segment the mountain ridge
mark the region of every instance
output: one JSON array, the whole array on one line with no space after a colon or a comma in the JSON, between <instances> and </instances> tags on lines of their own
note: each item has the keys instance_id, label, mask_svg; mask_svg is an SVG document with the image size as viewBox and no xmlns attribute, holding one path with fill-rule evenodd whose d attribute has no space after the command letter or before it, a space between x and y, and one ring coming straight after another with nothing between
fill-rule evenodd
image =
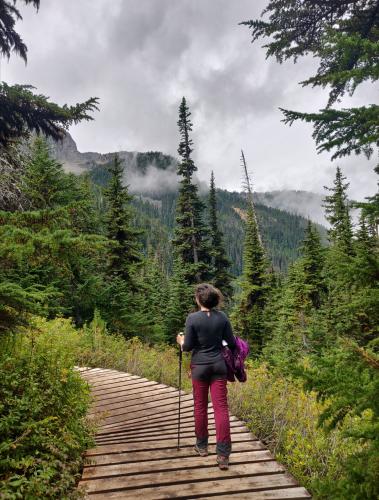
<instances>
[{"instance_id":1,"label":"mountain ridge","mask_svg":"<svg viewBox=\"0 0 379 500\"><path fill-rule=\"evenodd\" d=\"M106 153L88 152L80 152L75 141L68 132L64 139L58 142L49 140L49 146L54 157L63 164L65 170L76 174L80 174L89 171L98 183L103 183L107 175L105 168L117 154L126 166L125 181L129 186L131 193L145 195L175 191L177 190L178 180L176 173L177 161L173 156L156 151L141 152L124 150ZM308 218L317 223L326 226L328 225L322 207L323 195L312 191L283 189L263 192L254 192L255 203L275 208ZM205 183L195 179L202 189L206 188ZM159 200L155 200L151 197L145 196L151 199L153 203L159 203ZM234 193L242 193L237 191L227 191Z\"/></svg>"}]
</instances>

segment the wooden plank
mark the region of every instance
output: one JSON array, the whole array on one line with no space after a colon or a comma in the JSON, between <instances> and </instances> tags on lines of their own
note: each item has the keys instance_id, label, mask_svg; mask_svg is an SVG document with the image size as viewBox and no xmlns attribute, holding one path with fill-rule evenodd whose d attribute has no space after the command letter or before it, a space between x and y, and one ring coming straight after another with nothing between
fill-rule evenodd
<instances>
[{"instance_id":1,"label":"wooden plank","mask_svg":"<svg viewBox=\"0 0 379 500\"><path fill-rule=\"evenodd\" d=\"M94 412L102 411L106 410L109 411L111 410L113 415L117 415L117 412L122 410L123 411L133 412L136 408L140 408L142 406L145 408L153 407L158 408L168 404L174 404L178 405L178 395L166 395L164 398L162 395L158 395L162 397L152 398L151 396L138 399L134 399L126 404L114 403L111 405L98 405L94 408ZM190 401L193 404L192 396L182 396L181 401L184 402Z\"/></svg>"},{"instance_id":2,"label":"wooden plank","mask_svg":"<svg viewBox=\"0 0 379 500\"><path fill-rule=\"evenodd\" d=\"M161 397L173 397L178 398L178 392L173 388L168 388L162 389L153 389L145 390L145 389L133 391L128 391L124 394L112 398L108 401L100 400L97 402L96 407L102 406L106 406L114 404L123 404L121 403L129 404L129 402L140 401L145 398L150 398L150 400L155 400ZM192 397L192 394L187 396ZM182 398L183 396L186 394L182 394Z\"/></svg>"},{"instance_id":3,"label":"wooden plank","mask_svg":"<svg viewBox=\"0 0 379 500\"><path fill-rule=\"evenodd\" d=\"M283 500L287 499L298 500L302 500L311 498L310 494L309 494L305 488L301 487L291 487L291 488L260 491L259 492L235 493L228 492L226 495L217 495L217 497L213 496L201 497L202 500L214 500L214 498L218 498L226 500L230 498L234 500Z\"/></svg>"},{"instance_id":4,"label":"wooden plank","mask_svg":"<svg viewBox=\"0 0 379 500\"><path fill-rule=\"evenodd\" d=\"M153 404L160 405L171 403L178 405L177 396L173 396L168 394L161 394L159 398L151 396L147 397L143 397L139 400L137 399L133 399L129 401L115 402L110 404L102 405L96 405L91 411L92 413L96 413L104 411L116 411L128 409L138 408L142 405L143 406L146 404ZM193 402L192 398L188 397L189 398L183 398L182 401L189 401Z\"/></svg>"},{"instance_id":5,"label":"wooden plank","mask_svg":"<svg viewBox=\"0 0 379 500\"><path fill-rule=\"evenodd\" d=\"M157 382L144 378L136 377L127 377L126 379L122 377L120 378L115 375L102 380L103 385L99 387L99 390L103 390L107 386L116 385L124 385L128 386L130 385L137 384L145 382L152 382L157 384ZM90 382L93 387L93 390L97 391L97 382L98 381L94 380Z\"/></svg>"},{"instance_id":6,"label":"wooden plank","mask_svg":"<svg viewBox=\"0 0 379 500\"><path fill-rule=\"evenodd\" d=\"M87 373L89 374L84 373L82 376L88 380L96 380L96 382L100 383L104 383L107 379L112 378L130 378L137 379L140 377L135 375L124 372L112 371L107 370L107 371L102 372L101 374L95 373Z\"/></svg>"},{"instance_id":7,"label":"wooden plank","mask_svg":"<svg viewBox=\"0 0 379 500\"><path fill-rule=\"evenodd\" d=\"M170 414L166 414L155 417L151 415L146 417L142 417L139 419L134 420L130 419L124 422L120 422L113 424L106 425L102 424L101 431L104 432L125 429L132 429L139 428L150 423L158 424L156 423L161 422L173 423L178 421L178 417L177 412L172 411ZM181 411L181 422L194 422L193 410L189 409L185 411ZM213 420L213 417L209 416L209 420Z\"/></svg>"},{"instance_id":8,"label":"wooden plank","mask_svg":"<svg viewBox=\"0 0 379 500\"><path fill-rule=\"evenodd\" d=\"M153 436L160 435L164 433L168 435L172 434L175 435L177 434L177 423L176 425L166 426L162 425L162 426L153 427L148 429L144 428L140 428L133 431L125 431L111 432L103 434L97 434L96 439L109 438L115 438L119 437L121 438L145 436ZM194 424L187 423L183 425L182 424L180 429L181 433L194 433L195 429ZM230 425L231 430L242 430L245 432L249 432L246 426L237 422L231 422ZM215 425L213 421L212 423L208 424L208 428L209 432L215 432Z\"/></svg>"},{"instance_id":9,"label":"wooden plank","mask_svg":"<svg viewBox=\"0 0 379 500\"><path fill-rule=\"evenodd\" d=\"M171 398L168 401L164 400L158 403L159 402L154 401L150 403L146 402L140 405L139 404L129 405L119 408L111 410L111 415L112 421L117 417L122 416L127 419L129 415L135 416L138 414L146 414L150 412L154 414L163 412L169 409L177 409L178 403L176 399ZM193 399L183 399L181 405L184 408L193 408ZM108 419L107 419L105 423L108 423ZM141 411L141 405L143 409ZM106 411L110 411L107 408Z\"/></svg>"},{"instance_id":10,"label":"wooden plank","mask_svg":"<svg viewBox=\"0 0 379 500\"><path fill-rule=\"evenodd\" d=\"M173 427L175 428L169 429L146 430L142 429L141 428L140 432L115 434L113 433L96 436L96 441L103 439L112 440L123 439L121 440L134 439L144 439L148 437L155 439L158 437L163 435L168 436L177 436L177 428ZM190 426L186 427L181 426L180 431L181 436L189 435L193 436L195 434L195 430L194 426ZM234 425L230 427L232 433L241 433L239 432L249 433L248 429L244 426ZM215 429L215 425L208 425L208 432L210 435L214 435L216 431Z\"/></svg>"},{"instance_id":11,"label":"wooden plank","mask_svg":"<svg viewBox=\"0 0 379 500\"><path fill-rule=\"evenodd\" d=\"M140 424L136 421L122 423L112 426L108 426L104 425L99 429L98 434L107 434L111 432L115 432L128 431L132 432L135 430L143 428L144 429L152 429L161 424L169 425L173 426L177 426L178 418L177 414L173 412L171 415L164 415L159 418L153 418L152 416L150 420L143 420ZM181 413L181 424L183 425L190 424L194 425L193 411L185 414ZM214 419L209 417L209 424L214 423Z\"/></svg>"},{"instance_id":12,"label":"wooden plank","mask_svg":"<svg viewBox=\"0 0 379 500\"><path fill-rule=\"evenodd\" d=\"M121 374L125 376L131 376L135 378L139 378L138 376L122 372L118 372L114 370L108 370L104 369L102 370L98 369L96 370L94 369L92 370L81 374L86 380L92 380L99 381L104 380L111 377L116 376Z\"/></svg>"},{"instance_id":13,"label":"wooden plank","mask_svg":"<svg viewBox=\"0 0 379 500\"><path fill-rule=\"evenodd\" d=\"M119 395L111 396L114 398L123 398L127 401L132 400L137 400L141 397L146 397L150 396L155 397L167 395L178 398L180 392L175 389L168 387L157 387L157 383L152 383L147 386L145 385L143 386L125 390L121 396ZM187 394L182 391L180 396L184 397L193 398L192 394Z\"/></svg>"},{"instance_id":14,"label":"wooden plank","mask_svg":"<svg viewBox=\"0 0 379 500\"><path fill-rule=\"evenodd\" d=\"M177 444L177 440L170 437L167 438L163 437L160 439L155 440L152 442L133 442L131 441L119 444L105 445L100 445L87 451L87 457L96 454L106 454L118 451L122 452L129 451L134 451L147 449L166 448L175 448ZM237 442L252 440L250 433L241 433L236 435L234 441ZM182 445L193 445L195 439L186 437L181 440ZM209 436L209 444L215 444L215 436Z\"/></svg>"},{"instance_id":15,"label":"wooden plank","mask_svg":"<svg viewBox=\"0 0 379 500\"><path fill-rule=\"evenodd\" d=\"M293 478L285 473L278 473L259 476L253 476L219 479L212 479L204 481L177 483L171 485L155 486L147 486L142 489L133 487L131 482L124 482L124 486L119 486L119 491L100 490L91 492L91 496L105 498L105 493L107 493L106 499L119 498L136 500L142 495L145 500L150 500L170 498L190 499L207 495L211 492L215 494L234 492L232 493L241 492L268 490L275 488L297 486Z\"/></svg>"},{"instance_id":16,"label":"wooden plank","mask_svg":"<svg viewBox=\"0 0 379 500\"><path fill-rule=\"evenodd\" d=\"M111 404L114 402L126 400L125 401L138 398L141 394L141 396L152 394L154 394L155 384L152 383L149 387L136 388L136 389L121 392L115 395L112 395L108 397L101 396L103 397L94 398L95 402L95 405L104 405ZM165 388L161 389L156 389L158 393L163 393L166 392L173 392L168 390L170 388Z\"/></svg>"},{"instance_id":17,"label":"wooden plank","mask_svg":"<svg viewBox=\"0 0 379 500\"><path fill-rule=\"evenodd\" d=\"M119 452L115 451L108 454L103 454L87 456L84 468L88 467L124 463L136 463L142 461L158 461L168 459L173 461L187 457L193 458L195 455L194 448L194 444L192 441L191 445L182 446L178 451L176 448L162 449L156 449L145 451ZM243 452L261 450L265 448L263 444L259 441L246 441L241 443L235 442L233 444L233 453L243 451ZM209 454L214 458L215 454L214 446L209 448Z\"/></svg>"},{"instance_id":18,"label":"wooden plank","mask_svg":"<svg viewBox=\"0 0 379 500\"><path fill-rule=\"evenodd\" d=\"M104 372L108 373L111 372L116 371L116 370L104 368L94 367L86 367L82 369L86 372L95 372L100 373ZM80 367L79 369L81 369Z\"/></svg>"},{"instance_id":19,"label":"wooden plank","mask_svg":"<svg viewBox=\"0 0 379 500\"><path fill-rule=\"evenodd\" d=\"M94 378L92 382L91 379L87 379L87 382L97 388L101 388L110 386L116 383L136 380L140 380L138 379L140 378L129 375L113 375L113 376L105 378L100 381L96 378Z\"/></svg>"},{"instance_id":20,"label":"wooden plank","mask_svg":"<svg viewBox=\"0 0 379 500\"><path fill-rule=\"evenodd\" d=\"M174 411L170 414L161 415L157 417L149 416L145 418L141 417L135 421L130 420L123 423L107 425L103 425L99 431L99 434L103 434L112 431L118 431L127 429L132 430L142 428L153 427L159 423L165 423L177 426L178 418L177 412ZM194 422L193 414L193 410L189 409L181 412L181 424L192 422ZM214 417L213 413L210 409L208 412L208 423L209 425L214 423ZM236 417L230 416L230 421L237 421Z\"/></svg>"},{"instance_id":21,"label":"wooden plank","mask_svg":"<svg viewBox=\"0 0 379 500\"><path fill-rule=\"evenodd\" d=\"M152 383L157 384L157 382L145 379L129 377L127 378L120 378L115 376L111 378L107 379L99 386L95 381L92 382L88 381L92 388L93 392L98 392L107 390L108 388L112 388L124 386L142 385L144 383L148 382Z\"/></svg>"},{"instance_id":22,"label":"wooden plank","mask_svg":"<svg viewBox=\"0 0 379 500\"><path fill-rule=\"evenodd\" d=\"M142 418L148 419L153 416L158 412L153 408L150 407L146 409L144 408L140 410L132 412L126 412L116 415L111 415L104 420L103 427L108 426L114 426L118 424L126 421L130 422L134 421L138 421ZM159 411L159 415L175 415L177 411L177 403L173 404L167 405ZM193 413L193 406L192 402L185 403L182 404L181 414L187 413L187 415Z\"/></svg>"},{"instance_id":23,"label":"wooden plank","mask_svg":"<svg viewBox=\"0 0 379 500\"><path fill-rule=\"evenodd\" d=\"M129 436L115 436L108 437L96 438L96 445L105 444L111 444L113 443L118 444L128 442L146 442L155 441L163 435L165 439L172 438L176 438L176 432L166 433L162 434L161 432L154 435L148 435L150 434L139 436L141 435ZM240 428L235 428L231 429L232 438L237 437L242 433L247 434L248 432L244 426ZM181 430L180 435L180 440L188 437L195 439L195 434L193 430L186 432ZM209 430L209 436L215 436L216 434L215 430Z\"/></svg>"},{"instance_id":24,"label":"wooden plank","mask_svg":"<svg viewBox=\"0 0 379 500\"><path fill-rule=\"evenodd\" d=\"M131 412L133 417L134 418L128 418L128 422L135 421L141 422L141 418L145 419L150 420L152 415L157 415L157 411L153 410L157 407L153 405L149 405L145 408L144 404L140 410ZM178 401L173 401L170 405L166 405L165 404L166 408L159 411L156 418L160 418L162 414L172 413L176 413L178 409ZM182 413L193 411L193 403L192 399L183 399L181 406ZM106 422L107 426L111 423L117 423L121 420L115 415L111 415L115 417L113 422ZM209 405L208 410L208 414L214 414L212 409Z\"/></svg>"},{"instance_id":25,"label":"wooden plank","mask_svg":"<svg viewBox=\"0 0 379 500\"><path fill-rule=\"evenodd\" d=\"M99 396L103 394L108 394L118 392L132 388L143 387L151 385L157 386L159 384L153 381L137 379L134 380L126 381L118 383L114 383L114 384L108 387L100 387L98 390L95 385L92 389L92 391L95 396Z\"/></svg>"},{"instance_id":26,"label":"wooden plank","mask_svg":"<svg viewBox=\"0 0 379 500\"><path fill-rule=\"evenodd\" d=\"M125 429L104 431L105 432L100 431L96 434L99 436L104 435L112 435L125 434L125 435L146 433L155 432L165 432L176 431L177 427L177 420L168 422L164 421L158 422L154 424L148 425L144 424L131 429L129 428ZM189 419L185 422L181 421L181 429L194 429L194 421ZM239 427L243 426L247 429L246 424L240 421L231 421L230 424L231 427ZM215 428L215 424L214 419L208 421L208 428L210 429Z\"/></svg>"},{"instance_id":27,"label":"wooden plank","mask_svg":"<svg viewBox=\"0 0 379 500\"><path fill-rule=\"evenodd\" d=\"M123 488L127 485L131 485L133 488L157 485L162 486L166 484L179 483L189 483L197 481L213 479L215 480L220 479L258 475L268 475L285 472L283 466L274 461L259 462L236 464L224 471L220 470L217 464L203 468L191 469L170 470L162 472L143 472L131 475L126 474L107 477L105 482L103 478L87 480L82 479L81 484L86 483L86 489L88 493L100 491L103 492Z\"/></svg>"},{"instance_id":28,"label":"wooden plank","mask_svg":"<svg viewBox=\"0 0 379 500\"><path fill-rule=\"evenodd\" d=\"M198 468L215 465L215 455L208 455L207 457L193 456L185 457L177 459L164 459L152 461L144 461L129 463L124 463L111 465L93 466L86 467L83 472L83 479L89 479L107 477L118 475L135 474L148 471L153 472L170 470ZM231 455L230 466L240 463L246 463L273 460L273 455L267 450L254 450L252 451L236 452Z\"/></svg>"}]
</instances>

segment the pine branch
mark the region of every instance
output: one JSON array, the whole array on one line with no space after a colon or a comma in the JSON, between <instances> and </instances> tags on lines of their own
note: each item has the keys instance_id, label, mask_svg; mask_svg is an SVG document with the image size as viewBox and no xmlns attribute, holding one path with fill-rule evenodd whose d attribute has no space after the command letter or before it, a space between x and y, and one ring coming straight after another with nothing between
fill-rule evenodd
<instances>
[{"instance_id":1,"label":"pine branch","mask_svg":"<svg viewBox=\"0 0 379 500\"><path fill-rule=\"evenodd\" d=\"M343 338L341 340L346 347L353 351L357 353L364 362L369 365L373 368L377 370L379 370L379 357L363 348L359 346L348 338Z\"/></svg>"},{"instance_id":2,"label":"pine branch","mask_svg":"<svg viewBox=\"0 0 379 500\"><path fill-rule=\"evenodd\" d=\"M19 11L15 6L16 0L11 1L9 0L0 0L0 54L2 54L9 59L12 52L14 52L22 58L26 64L27 58L27 48L21 37L15 30L16 21L23 19ZM40 4L40 0L22 0L26 4L31 4L38 10Z\"/></svg>"},{"instance_id":3,"label":"pine branch","mask_svg":"<svg viewBox=\"0 0 379 500\"><path fill-rule=\"evenodd\" d=\"M3 82L0 85L0 146L7 146L10 142L24 134L26 130L33 130L39 134L42 133L57 140L64 138L64 129L83 120L94 120L90 113L98 109L98 98L91 98L84 102L71 106L66 105L60 106L52 102L48 98L43 95L37 95L32 92L33 87L26 85L18 85L10 86Z\"/></svg>"},{"instance_id":4,"label":"pine branch","mask_svg":"<svg viewBox=\"0 0 379 500\"><path fill-rule=\"evenodd\" d=\"M371 157L374 151L374 146L379 146L379 106L373 104L368 107L364 106L357 108L344 109L340 110L332 109L321 109L319 113L305 113L288 110L280 108L284 115L283 123L291 125L297 120L313 123L314 127L313 138L315 139L318 153L326 151L336 150L332 156L332 160L346 156L352 153L359 154L364 153L368 159Z\"/></svg>"}]
</instances>

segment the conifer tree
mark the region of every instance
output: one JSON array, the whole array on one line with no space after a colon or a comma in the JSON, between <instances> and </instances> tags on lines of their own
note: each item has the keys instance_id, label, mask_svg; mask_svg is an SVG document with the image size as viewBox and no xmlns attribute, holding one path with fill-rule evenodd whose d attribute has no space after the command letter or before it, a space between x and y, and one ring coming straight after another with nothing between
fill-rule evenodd
<instances>
[{"instance_id":1,"label":"conifer tree","mask_svg":"<svg viewBox=\"0 0 379 500\"><path fill-rule=\"evenodd\" d=\"M371 286L376 287L379 276L379 262L377 244L376 238L371 235L363 212L361 213L359 221L359 227L356 236L356 240L354 245L355 257L352 272L355 283L365 286Z\"/></svg>"},{"instance_id":2,"label":"conifer tree","mask_svg":"<svg viewBox=\"0 0 379 500\"><path fill-rule=\"evenodd\" d=\"M220 289L224 296L228 299L230 299L232 295L231 276L228 270L230 266L230 262L226 255L223 239L223 235L219 227L217 212L217 204L215 183L213 170L212 170L210 183L209 202L209 216L210 238L212 265L212 281L217 288Z\"/></svg>"},{"instance_id":3,"label":"conifer tree","mask_svg":"<svg viewBox=\"0 0 379 500\"><path fill-rule=\"evenodd\" d=\"M311 302L313 307L319 308L321 304L323 292L325 291L325 285L323 275L323 268L324 264L323 249L321 245L319 233L309 219L308 221L304 240L301 249L303 257L302 258L302 263L304 274L304 287Z\"/></svg>"},{"instance_id":4,"label":"conifer tree","mask_svg":"<svg viewBox=\"0 0 379 500\"><path fill-rule=\"evenodd\" d=\"M62 164L51 157L49 148L44 138L37 137L31 147L31 158L29 163L27 164L23 178L24 184L24 192L29 200L32 209L51 209L65 204L69 201L70 195L69 190L72 186L69 176L64 172Z\"/></svg>"},{"instance_id":5,"label":"conifer tree","mask_svg":"<svg viewBox=\"0 0 379 500\"><path fill-rule=\"evenodd\" d=\"M324 298L327 292L324 275L324 250L321 245L319 233L309 219L301 249L302 256L291 265L280 294L274 294L270 300L269 309L274 311L274 318L268 318L269 323L272 334L271 338L264 350L264 354L276 365L280 366L281 370L287 373L296 369L299 360L311 351L319 350L323 344L323 334L320 327L320 317L319 310L325 302ZM275 307L272 303L273 298L276 302Z\"/></svg>"},{"instance_id":6,"label":"conifer tree","mask_svg":"<svg viewBox=\"0 0 379 500\"><path fill-rule=\"evenodd\" d=\"M361 209L362 216L364 217L367 228L372 238L376 239L377 245L379 242L379 182L377 182L377 187L376 192L373 196L369 196L364 199L368 200L364 202L358 202L354 203L354 206ZM379 176L379 166L378 164L374 170Z\"/></svg>"},{"instance_id":7,"label":"conifer tree","mask_svg":"<svg viewBox=\"0 0 379 500\"><path fill-rule=\"evenodd\" d=\"M258 225L253 199L253 193L251 181L248 171L244 153L241 150L241 159L245 181L244 185L247 191L247 195L248 207L246 215L245 230L245 237L243 255L243 268L240 283L241 290L239 300L232 314L232 318L235 325L242 335L249 339L252 344L252 350L255 355L259 354L263 346L265 340L264 315L264 309L267 301L270 284L274 281L268 272L268 265Z\"/></svg>"},{"instance_id":8,"label":"conifer tree","mask_svg":"<svg viewBox=\"0 0 379 500\"><path fill-rule=\"evenodd\" d=\"M209 279L210 263L209 245L206 238L206 228L204 224L203 217L204 205L198 195L198 188L192 181L193 174L197 169L191 156L193 151L190 133L192 130L192 123L190 119L191 114L187 105L185 97L183 97L179 109L179 116L178 125L181 139L179 144L178 151L180 158L177 171L181 178L176 210L176 220L175 235L173 240L174 250L176 257L181 260L185 270L184 276L189 283L200 282Z\"/></svg>"},{"instance_id":9,"label":"conifer tree","mask_svg":"<svg viewBox=\"0 0 379 500\"><path fill-rule=\"evenodd\" d=\"M352 250L352 225L349 210L349 205L347 197L347 189L350 183L343 183L347 179L343 175L340 168L337 166L336 175L334 182L334 187L330 188L323 186L333 194L325 196L324 205L327 219L331 225L329 232L329 239L333 244L337 244L340 249L348 254L350 254Z\"/></svg>"},{"instance_id":10,"label":"conifer tree","mask_svg":"<svg viewBox=\"0 0 379 500\"><path fill-rule=\"evenodd\" d=\"M91 180L89 173L85 173L78 176L72 173L68 174L72 193L71 211L73 215L73 226L79 231L85 233L100 234L104 234L103 227L103 215L97 205L97 201L96 197L97 193L96 188Z\"/></svg>"},{"instance_id":11,"label":"conifer tree","mask_svg":"<svg viewBox=\"0 0 379 500\"><path fill-rule=\"evenodd\" d=\"M264 336L263 313L268 289L267 282L267 263L262 245L261 245L253 204L250 203L247 210L245 236L243 259L243 270L240 283L241 291L238 303L232 314L232 318L235 326L242 336L248 338L252 345L252 352L256 354L260 352L264 342Z\"/></svg>"},{"instance_id":12,"label":"conifer tree","mask_svg":"<svg viewBox=\"0 0 379 500\"><path fill-rule=\"evenodd\" d=\"M144 325L142 331L144 340L153 343L165 342L167 338L165 327L166 312L169 298L168 294L169 290L168 283L168 279L162 267L158 253L153 251L151 247L148 250L148 254L144 262L142 273L139 278L141 293L141 308L143 309Z\"/></svg>"},{"instance_id":13,"label":"conifer tree","mask_svg":"<svg viewBox=\"0 0 379 500\"><path fill-rule=\"evenodd\" d=\"M108 205L108 211L106 216L107 234L112 243L112 247L110 253L109 271L112 277L118 277L131 285L133 284L133 275L136 265L141 264L141 251L138 239L139 231L132 227L132 210L130 205L132 197L128 192L128 188L122 184L123 173L124 169L118 156L115 156L113 163L109 168L111 178L105 193Z\"/></svg>"},{"instance_id":14,"label":"conifer tree","mask_svg":"<svg viewBox=\"0 0 379 500\"><path fill-rule=\"evenodd\" d=\"M169 290L165 321L165 331L166 341L174 344L176 335L184 329L186 315L195 307L193 286L186 280L185 271L182 262L179 258L174 258L173 273L169 282Z\"/></svg>"}]
</instances>

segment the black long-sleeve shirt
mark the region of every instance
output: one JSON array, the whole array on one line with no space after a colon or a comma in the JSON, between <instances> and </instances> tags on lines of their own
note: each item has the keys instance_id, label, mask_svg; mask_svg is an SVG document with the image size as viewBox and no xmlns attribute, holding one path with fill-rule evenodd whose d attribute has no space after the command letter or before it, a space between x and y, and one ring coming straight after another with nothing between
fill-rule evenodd
<instances>
[{"instance_id":1,"label":"black long-sleeve shirt","mask_svg":"<svg viewBox=\"0 0 379 500\"><path fill-rule=\"evenodd\" d=\"M207 311L198 311L187 316L185 327L185 340L183 346L183 351L192 351L192 364L207 364L216 362L222 359L222 341L225 340L231 350L234 350L236 344L229 319L224 312L218 310L212 309L209 315Z\"/></svg>"}]
</instances>

